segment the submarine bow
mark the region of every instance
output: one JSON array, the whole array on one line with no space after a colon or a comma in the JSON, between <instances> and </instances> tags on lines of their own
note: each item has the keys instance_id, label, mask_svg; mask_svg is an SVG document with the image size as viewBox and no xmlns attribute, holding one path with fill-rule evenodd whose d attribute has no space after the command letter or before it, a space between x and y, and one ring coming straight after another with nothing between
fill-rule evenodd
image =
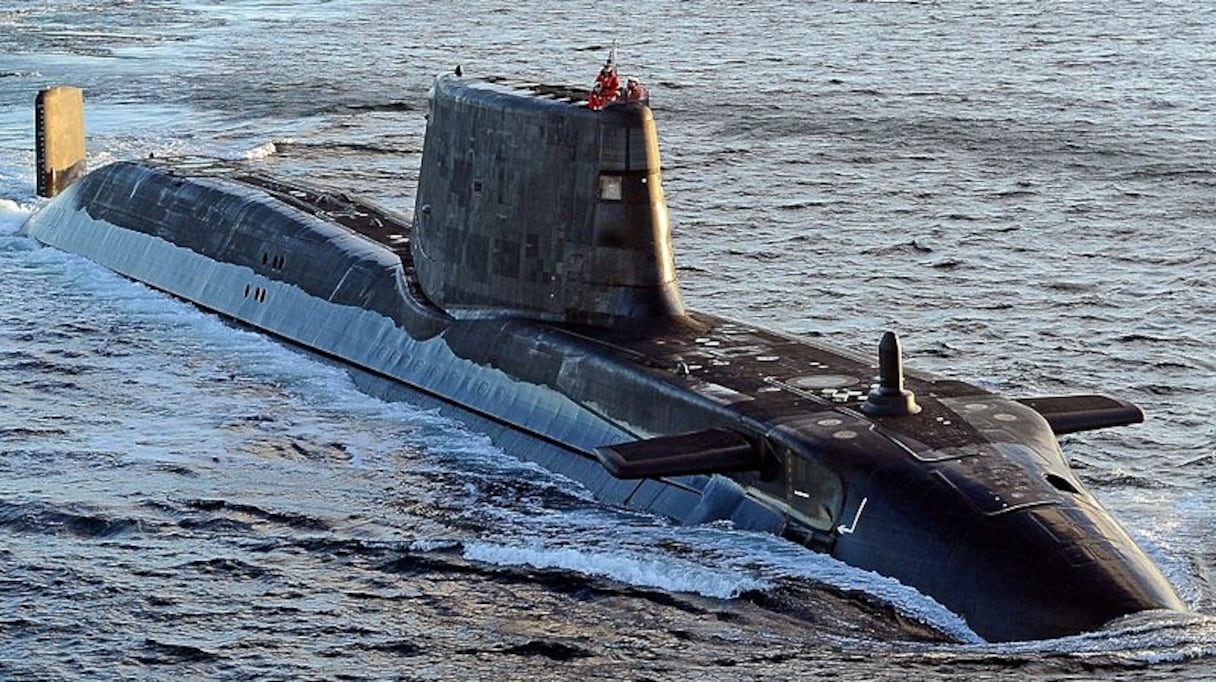
<instances>
[{"instance_id":1,"label":"submarine bow","mask_svg":"<svg viewBox=\"0 0 1216 682\"><path fill-rule=\"evenodd\" d=\"M1134 423L1143 417L1137 407L1102 396L1056 396L1012 401L963 382L903 370L897 338L885 336L877 357L683 308L677 285L654 117L646 104L629 103L591 112L579 97L529 85L441 76L433 86L413 221L347 194L269 177L246 165L191 159L115 163L90 172L31 217L24 230L46 244L86 256L124 275L348 366L366 380L408 388L453 409L514 452L579 481L605 503L666 515L687 524L726 519L740 529L770 532L915 587L961 615L976 632L989 640L1044 639L1098 628L1113 618L1148 609L1186 609L1160 571L1068 468L1055 434ZM79 169L71 154L55 163Z\"/></svg>"}]
</instances>

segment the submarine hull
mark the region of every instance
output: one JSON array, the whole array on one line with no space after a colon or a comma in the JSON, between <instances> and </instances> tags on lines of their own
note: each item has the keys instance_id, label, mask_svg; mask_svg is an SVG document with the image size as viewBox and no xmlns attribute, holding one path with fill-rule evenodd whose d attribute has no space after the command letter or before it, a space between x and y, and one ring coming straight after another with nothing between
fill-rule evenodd
<instances>
[{"instance_id":1,"label":"submarine hull","mask_svg":"<svg viewBox=\"0 0 1216 682\"><path fill-rule=\"evenodd\" d=\"M456 320L410 295L403 260L380 242L284 203L261 188L224 175L231 169L214 166L215 176L181 175L164 167L118 162L92 172L31 218L24 230L43 243L89 258L122 275L387 381L397 382L460 407L476 416L485 427L491 424L529 436L529 442L548 446L523 453L542 465L584 483L601 500L694 523L709 516L698 508L711 476L691 476L665 482L620 480L607 473L591 454L594 446L636 439L637 434L598 415L542 383L531 383L493 367L491 358L466 359L455 350L498 348L504 355L531 356L527 361L538 382L562 369L554 364L571 360L557 351L540 356L544 329L516 320ZM409 227L372 205L350 203L342 209L390 238ZM780 532L781 518L758 505L744 505L734 519L744 527ZM197 206L209 207L201 217Z\"/></svg>"},{"instance_id":2,"label":"submarine hull","mask_svg":"<svg viewBox=\"0 0 1216 682\"><path fill-rule=\"evenodd\" d=\"M866 356L727 319L685 311L676 292L650 110L634 105L597 117L575 103L550 102L441 77L432 93L432 117L414 225L366 201L260 175L241 166L197 161L114 163L87 174L30 219L24 230L43 243L90 258L116 272L350 366L374 382L405 386L458 408L486 431L527 444L514 452L581 482L608 504L657 513L688 523L729 519L737 528L775 533L915 587L963 616L978 634L990 640L1038 639L1095 629L1114 618L1141 610L1185 608L1161 573L1068 469L1046 417L1034 409L961 382L909 372L906 389L918 397L918 413L867 416L867 395L880 369ZM569 172L578 191L550 193L546 202L588 201L539 233L531 212L548 210L498 192L496 164L525 168L532 148L549 175L569 139L580 149ZM465 115L510 110L485 146L466 134ZM567 245L530 249L545 230L567 235ZM1127 409L1115 404L1101 419L1125 424ZM542 179L529 176L506 185L525 193ZM563 121L559 137L534 119ZM465 268L467 284L443 268ZM1082 428L1088 417L1058 421ZM1055 417L1069 412L1052 402Z\"/></svg>"}]
</instances>

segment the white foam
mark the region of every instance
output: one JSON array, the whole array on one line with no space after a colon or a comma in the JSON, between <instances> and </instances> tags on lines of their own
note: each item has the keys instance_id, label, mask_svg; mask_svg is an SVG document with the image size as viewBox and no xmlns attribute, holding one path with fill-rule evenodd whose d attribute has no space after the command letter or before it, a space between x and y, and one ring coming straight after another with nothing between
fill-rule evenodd
<instances>
[{"instance_id":1,"label":"white foam","mask_svg":"<svg viewBox=\"0 0 1216 682\"><path fill-rule=\"evenodd\" d=\"M279 146L284 145L292 145L295 141L291 138L281 138L279 139L260 143L250 147L241 147L234 145L229 148L211 152L211 154L220 158L231 161L253 161L266 159L277 155L280 151Z\"/></svg>"},{"instance_id":2,"label":"white foam","mask_svg":"<svg viewBox=\"0 0 1216 682\"><path fill-rule=\"evenodd\" d=\"M711 569L691 562L663 556L638 557L627 553L599 551L564 547L558 548L548 547L539 542L520 545L504 545L481 542L472 542L465 545L464 557L469 560L505 566L518 566L525 565L543 569L558 568L583 574L605 577L635 586L656 588L672 592L693 593L715 598L733 598L747 590L767 588L769 584L736 571Z\"/></svg>"},{"instance_id":3,"label":"white foam","mask_svg":"<svg viewBox=\"0 0 1216 682\"><path fill-rule=\"evenodd\" d=\"M255 160L264 159L273 156L278 153L277 145L273 142L266 142L240 153L239 158L243 160Z\"/></svg>"},{"instance_id":4,"label":"white foam","mask_svg":"<svg viewBox=\"0 0 1216 682\"><path fill-rule=\"evenodd\" d=\"M985 641L970 629L962 618L932 598L894 579L848 565L828 555L813 552L777 537L758 533L741 533L735 530L736 539L718 538L712 541L719 546L725 546L735 556L719 560L725 565L738 564L755 566L767 575L780 576L787 579L805 579L824 584L837 589L861 591L888 605L905 617L930 626L962 643L977 644Z\"/></svg>"},{"instance_id":5,"label":"white foam","mask_svg":"<svg viewBox=\"0 0 1216 682\"><path fill-rule=\"evenodd\" d=\"M0 234L11 234L16 233L34 211L34 208L20 204L10 199L0 199Z\"/></svg>"},{"instance_id":6,"label":"white foam","mask_svg":"<svg viewBox=\"0 0 1216 682\"><path fill-rule=\"evenodd\" d=\"M460 546L460 542L446 538L437 538L425 537L416 539L409 544L409 550L416 552L438 552L455 549Z\"/></svg>"},{"instance_id":7,"label":"white foam","mask_svg":"<svg viewBox=\"0 0 1216 682\"><path fill-rule=\"evenodd\" d=\"M499 565L563 569L587 575L606 577L626 584L725 599L735 598L745 591L778 589L777 580L805 580L842 590L862 591L906 617L924 624L964 644L981 644L985 641L970 629L962 618L929 597L893 579L847 565L827 555L817 554L767 534L740 532L723 526L655 528L651 533L636 527L621 531L630 537L617 537L618 547L607 549L584 546L578 548L550 546L539 540L505 544L481 542L466 543L464 555L466 559ZM668 543L690 544L698 549L694 561L675 557L637 540L646 535L651 542L670 532ZM587 521L576 513L562 513L562 522L573 522L569 534L592 542L599 533L615 534L612 528L584 529L578 521Z\"/></svg>"},{"instance_id":8,"label":"white foam","mask_svg":"<svg viewBox=\"0 0 1216 682\"><path fill-rule=\"evenodd\" d=\"M979 644L985 641L966 625L963 619L936 601L894 579L857 568L766 533L741 531L726 522L697 526L669 525L659 517L608 508L588 500L589 508L555 510L517 498L506 505L497 501L483 505L482 513L495 517L494 527L515 529L524 535L494 543L469 543L464 551L467 559L502 565L556 568L605 577L632 585L698 594L715 598L733 598L748 590L780 590L782 584L801 581L845 591L861 591L907 618L926 625L962 644ZM479 498L480 487L469 492Z\"/></svg>"}]
</instances>

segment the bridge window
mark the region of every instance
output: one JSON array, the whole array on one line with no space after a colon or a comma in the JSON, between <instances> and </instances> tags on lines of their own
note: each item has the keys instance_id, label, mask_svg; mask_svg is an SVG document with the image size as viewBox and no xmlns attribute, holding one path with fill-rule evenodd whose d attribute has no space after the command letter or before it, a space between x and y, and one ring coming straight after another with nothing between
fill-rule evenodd
<instances>
[{"instance_id":1,"label":"bridge window","mask_svg":"<svg viewBox=\"0 0 1216 682\"><path fill-rule=\"evenodd\" d=\"M618 175L600 175L600 196L601 200L612 201L618 201L622 200L622 177Z\"/></svg>"}]
</instances>

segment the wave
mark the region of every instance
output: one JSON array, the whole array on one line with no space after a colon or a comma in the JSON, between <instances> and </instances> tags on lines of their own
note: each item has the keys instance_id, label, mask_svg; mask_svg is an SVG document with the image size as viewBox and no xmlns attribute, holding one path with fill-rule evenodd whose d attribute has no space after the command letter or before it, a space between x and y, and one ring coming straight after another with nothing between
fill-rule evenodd
<instances>
[{"instance_id":1,"label":"wave","mask_svg":"<svg viewBox=\"0 0 1216 682\"><path fill-rule=\"evenodd\" d=\"M133 660L146 665L168 665L192 662L209 662L223 659L220 655L191 644L186 644L163 641L150 637L144 639L142 646L129 654Z\"/></svg>"},{"instance_id":2,"label":"wave","mask_svg":"<svg viewBox=\"0 0 1216 682\"><path fill-rule=\"evenodd\" d=\"M417 149L391 147L367 143L330 141L322 142L301 142L294 140L282 140L274 143L266 143L272 145L275 153L286 155L293 155L323 153L334 153L354 155L373 155L402 156L422 153Z\"/></svg>"},{"instance_id":3,"label":"wave","mask_svg":"<svg viewBox=\"0 0 1216 682\"><path fill-rule=\"evenodd\" d=\"M387 112L402 112L413 111L417 109L416 105L401 101L374 103L360 104L347 104L343 107L352 111Z\"/></svg>"},{"instance_id":4,"label":"wave","mask_svg":"<svg viewBox=\"0 0 1216 682\"><path fill-rule=\"evenodd\" d=\"M70 506L60 507L50 503L34 501L24 502L12 502L0 501L0 527L13 533L56 535L67 534L89 539L110 538L147 530L146 524L138 519L110 517L99 511Z\"/></svg>"},{"instance_id":5,"label":"wave","mask_svg":"<svg viewBox=\"0 0 1216 682\"><path fill-rule=\"evenodd\" d=\"M187 509L215 513L224 513L240 517L246 517L298 530L329 530L331 525L320 519L295 513L267 510L252 504L237 503L214 499L192 499L183 501L183 507Z\"/></svg>"},{"instance_id":6,"label":"wave","mask_svg":"<svg viewBox=\"0 0 1216 682\"><path fill-rule=\"evenodd\" d=\"M607 577L640 587L652 587L674 592L688 592L716 598L733 598L746 591L764 589L767 584L749 576L714 569L691 562L682 561L667 557L658 558L633 556L617 552L598 551L579 548L552 548L536 542L525 545L505 545L483 542L475 542L465 545L464 558L497 565L514 566L524 565L542 569L558 568L583 574Z\"/></svg>"}]
</instances>

